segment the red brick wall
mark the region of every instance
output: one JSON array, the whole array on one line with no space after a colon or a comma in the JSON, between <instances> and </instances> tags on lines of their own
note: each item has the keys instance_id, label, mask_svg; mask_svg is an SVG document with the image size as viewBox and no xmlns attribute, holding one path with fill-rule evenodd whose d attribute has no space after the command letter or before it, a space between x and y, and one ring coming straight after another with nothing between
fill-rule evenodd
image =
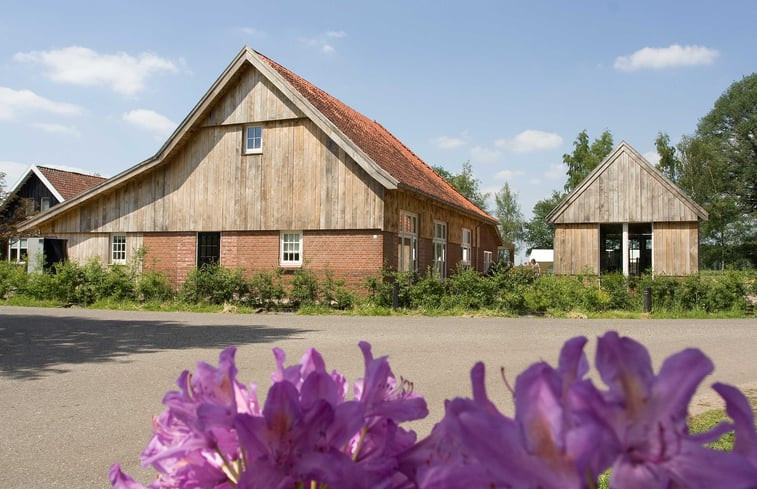
<instances>
[{"instance_id":1,"label":"red brick wall","mask_svg":"<svg viewBox=\"0 0 757 489\"><path fill-rule=\"evenodd\" d=\"M343 231L305 231L303 238L303 268L319 273L327 269L332 271L336 278L344 278L347 285L354 287L364 286L366 276L380 276L383 263L384 233L372 230L347 230ZM239 268L249 271L270 271L279 267L279 231L266 232L221 232L220 253L221 265L231 269ZM179 285L196 266L196 233L145 233L144 244L147 251L144 262L145 269L163 272L172 283Z\"/></svg>"},{"instance_id":2,"label":"red brick wall","mask_svg":"<svg viewBox=\"0 0 757 489\"><path fill-rule=\"evenodd\" d=\"M177 285L185 281L190 271L196 267L196 233L144 233L143 245L146 250L143 266L145 270L152 270L164 273L170 282Z\"/></svg>"}]
</instances>

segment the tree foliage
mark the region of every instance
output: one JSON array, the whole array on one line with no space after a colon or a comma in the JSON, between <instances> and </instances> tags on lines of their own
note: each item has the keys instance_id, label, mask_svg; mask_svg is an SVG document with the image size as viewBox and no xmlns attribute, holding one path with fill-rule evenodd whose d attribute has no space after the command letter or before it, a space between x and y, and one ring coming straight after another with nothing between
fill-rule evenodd
<instances>
[{"instance_id":1,"label":"tree foliage","mask_svg":"<svg viewBox=\"0 0 757 489\"><path fill-rule=\"evenodd\" d=\"M518 202L518 194L511 190L509 183L505 182L501 189L494 194L496 206L495 215L499 221L500 230L503 238L507 241L514 244L521 242L523 237L524 225L523 215Z\"/></svg>"},{"instance_id":2,"label":"tree foliage","mask_svg":"<svg viewBox=\"0 0 757 489\"><path fill-rule=\"evenodd\" d=\"M662 173L673 181L677 182L681 172L681 164L680 160L676 155L676 148L671 145L669 135L662 132L658 132L658 136L655 142L655 146L660 159L656 166Z\"/></svg>"},{"instance_id":3,"label":"tree foliage","mask_svg":"<svg viewBox=\"0 0 757 489\"><path fill-rule=\"evenodd\" d=\"M567 174L568 178L564 188L565 192L570 192L577 187L580 183L593 169L597 167L613 148L614 144L612 135L607 129L589 145L589 137L587 131L583 130L578 135L574 142L574 150L572 154L563 154L563 161L567 167Z\"/></svg>"},{"instance_id":4,"label":"tree foliage","mask_svg":"<svg viewBox=\"0 0 757 489\"><path fill-rule=\"evenodd\" d=\"M486 212L489 212L487 201L490 195L489 193L483 193L480 188L480 182L473 174L472 167L469 161L462 164L462 171L458 174L452 173L440 166L432 166L432 168L459 192L478 207Z\"/></svg>"},{"instance_id":5,"label":"tree foliage","mask_svg":"<svg viewBox=\"0 0 757 489\"><path fill-rule=\"evenodd\" d=\"M757 184L757 73L732 84L715 103L713 109L700 120L694 135L684 136L678 146L680 171L675 182L709 213L709 219L701 224L702 245L701 252L701 261L704 268L723 268L727 266L754 266L757 262L757 196L754 189Z\"/></svg>"},{"instance_id":6,"label":"tree foliage","mask_svg":"<svg viewBox=\"0 0 757 489\"><path fill-rule=\"evenodd\" d=\"M546 221L546 217L562 200L566 194L554 190L550 196L537 202L534 206L532 212L533 216L531 220L524 225L524 236L523 240L527 247L527 252L535 248L539 249L544 248L549 249L553 248L554 242L554 230L552 225Z\"/></svg>"}]
</instances>

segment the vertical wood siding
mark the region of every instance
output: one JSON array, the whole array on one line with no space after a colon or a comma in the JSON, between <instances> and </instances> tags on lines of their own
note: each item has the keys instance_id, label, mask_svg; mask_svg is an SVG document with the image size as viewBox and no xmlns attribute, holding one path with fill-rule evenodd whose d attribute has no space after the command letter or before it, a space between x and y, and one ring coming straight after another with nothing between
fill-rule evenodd
<instances>
[{"instance_id":1,"label":"vertical wood siding","mask_svg":"<svg viewBox=\"0 0 757 489\"><path fill-rule=\"evenodd\" d=\"M653 266L655 275L672 275L679 276L692 274L698 271L699 250L698 239L698 223L653 223Z\"/></svg>"},{"instance_id":2,"label":"vertical wood siding","mask_svg":"<svg viewBox=\"0 0 757 489\"><path fill-rule=\"evenodd\" d=\"M675 194L640 164L630 154L623 152L579 195L572 201L555 221L557 223L601 222L608 223L637 222L661 222L698 221L698 215Z\"/></svg>"},{"instance_id":3,"label":"vertical wood siding","mask_svg":"<svg viewBox=\"0 0 757 489\"><path fill-rule=\"evenodd\" d=\"M554 274L577 274L587 272L599 274L599 224L571 224L569 225L556 225L554 243Z\"/></svg>"}]
</instances>

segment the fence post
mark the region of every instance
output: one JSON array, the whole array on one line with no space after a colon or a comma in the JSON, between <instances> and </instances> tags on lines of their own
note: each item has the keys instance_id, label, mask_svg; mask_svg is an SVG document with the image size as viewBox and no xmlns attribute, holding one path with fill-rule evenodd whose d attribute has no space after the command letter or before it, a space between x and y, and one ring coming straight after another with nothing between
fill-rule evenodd
<instances>
[{"instance_id":1,"label":"fence post","mask_svg":"<svg viewBox=\"0 0 757 489\"><path fill-rule=\"evenodd\" d=\"M651 288L647 287L643 289L643 313L647 313L651 312L652 306L652 301Z\"/></svg>"}]
</instances>

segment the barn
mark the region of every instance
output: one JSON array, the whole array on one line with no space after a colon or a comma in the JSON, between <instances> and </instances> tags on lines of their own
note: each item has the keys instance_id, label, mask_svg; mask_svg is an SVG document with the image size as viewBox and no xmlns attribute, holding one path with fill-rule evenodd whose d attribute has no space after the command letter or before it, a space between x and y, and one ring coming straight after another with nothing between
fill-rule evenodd
<instances>
[{"instance_id":1,"label":"barn","mask_svg":"<svg viewBox=\"0 0 757 489\"><path fill-rule=\"evenodd\" d=\"M699 222L708 218L707 212L703 209L624 140L547 216L547 221L554 225L554 270L555 274L606 273L622 273L627 276L639 275L646 272L657 274L680 276L699 273Z\"/></svg>"}]
</instances>

